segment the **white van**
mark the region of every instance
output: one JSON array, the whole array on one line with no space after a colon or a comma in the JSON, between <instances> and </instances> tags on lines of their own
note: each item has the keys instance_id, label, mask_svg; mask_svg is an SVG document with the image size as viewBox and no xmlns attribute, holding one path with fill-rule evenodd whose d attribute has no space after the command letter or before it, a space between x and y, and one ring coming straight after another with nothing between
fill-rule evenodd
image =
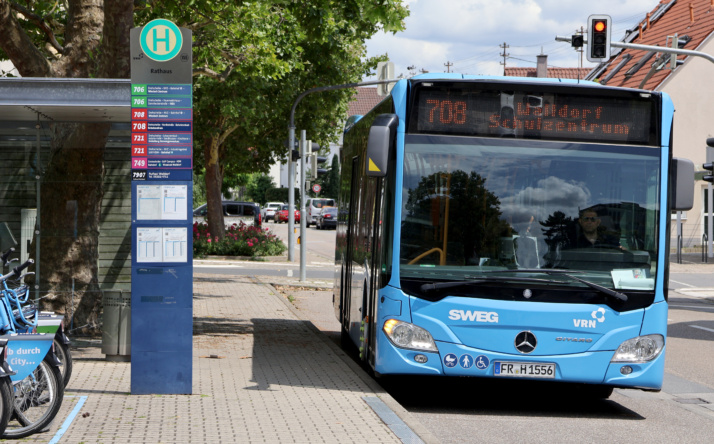
<instances>
[{"instance_id":1,"label":"white van","mask_svg":"<svg viewBox=\"0 0 714 444\"><path fill-rule=\"evenodd\" d=\"M263 221L267 221L271 220L275 221L276 217L276 212L280 211L280 210L284 203L280 202L268 202L262 210L262 217Z\"/></svg>"},{"instance_id":2,"label":"white van","mask_svg":"<svg viewBox=\"0 0 714 444\"><path fill-rule=\"evenodd\" d=\"M319 214L322 208L328 206L336 206L335 199L321 198L306 199L306 226L308 227L312 224L316 224Z\"/></svg>"}]
</instances>

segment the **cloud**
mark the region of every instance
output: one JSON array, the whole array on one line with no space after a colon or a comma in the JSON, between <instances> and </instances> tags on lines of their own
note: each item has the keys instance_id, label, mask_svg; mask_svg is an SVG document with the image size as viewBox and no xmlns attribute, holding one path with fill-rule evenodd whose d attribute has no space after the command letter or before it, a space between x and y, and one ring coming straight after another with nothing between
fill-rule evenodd
<instances>
[{"instance_id":1,"label":"cloud","mask_svg":"<svg viewBox=\"0 0 714 444\"><path fill-rule=\"evenodd\" d=\"M503 74L503 46L506 42L507 66L535 67L536 55L542 51L549 55L548 63L552 66L577 67L580 59L578 54L566 43L555 42L555 35L571 35L586 24L588 14L610 13L613 19L614 39L619 40L627 29L632 27L657 5L657 0L602 0L592 3L557 0L415 0L408 2L411 14L406 20L406 30L395 35L382 33L377 34L367 43L368 55L373 56L388 53L391 61L395 63L395 73L408 75L407 66L414 65L417 71L423 69L433 72L447 72L446 62L453 63L448 69L452 71L470 74ZM584 67L594 66L585 61Z\"/></svg>"},{"instance_id":2,"label":"cloud","mask_svg":"<svg viewBox=\"0 0 714 444\"><path fill-rule=\"evenodd\" d=\"M504 214L511 215L514 222L528 222L532 216L537 221L545 220L552 214L554 210L561 211L567 216L576 217L580 208L586 206L591 201L591 194L583 182L567 181L554 176L550 176L537 182L536 186L526 188L511 197L501 198L501 209Z\"/></svg>"}]
</instances>

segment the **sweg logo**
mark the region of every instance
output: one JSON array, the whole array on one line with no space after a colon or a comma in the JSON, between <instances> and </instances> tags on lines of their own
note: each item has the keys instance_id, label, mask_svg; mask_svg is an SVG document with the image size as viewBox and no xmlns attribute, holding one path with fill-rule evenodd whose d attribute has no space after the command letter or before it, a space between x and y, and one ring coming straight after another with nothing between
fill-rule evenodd
<instances>
[{"instance_id":1,"label":"sweg logo","mask_svg":"<svg viewBox=\"0 0 714 444\"><path fill-rule=\"evenodd\" d=\"M449 311L449 319L454 320L474 321L479 322L485 322L498 323L498 313L494 312L474 311L470 311L458 310L454 309Z\"/></svg>"},{"instance_id":2,"label":"sweg logo","mask_svg":"<svg viewBox=\"0 0 714 444\"><path fill-rule=\"evenodd\" d=\"M605 318L605 309L601 307L591 313L591 317L594 319L573 319L574 325L575 327L592 328L596 328L597 322L604 322Z\"/></svg>"}]
</instances>

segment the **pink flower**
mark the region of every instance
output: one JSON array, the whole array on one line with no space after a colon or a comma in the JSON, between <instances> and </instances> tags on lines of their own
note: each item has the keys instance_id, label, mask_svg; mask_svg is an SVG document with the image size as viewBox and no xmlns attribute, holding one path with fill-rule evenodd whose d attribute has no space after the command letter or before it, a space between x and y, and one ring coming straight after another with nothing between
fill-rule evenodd
<instances>
[{"instance_id":1,"label":"pink flower","mask_svg":"<svg viewBox=\"0 0 714 444\"><path fill-rule=\"evenodd\" d=\"M211 238L208 238L207 241L209 243L213 242L212 241Z\"/></svg>"},{"instance_id":2,"label":"pink flower","mask_svg":"<svg viewBox=\"0 0 714 444\"><path fill-rule=\"evenodd\" d=\"M246 244L250 247L253 247L253 243L249 242Z\"/></svg>"}]
</instances>

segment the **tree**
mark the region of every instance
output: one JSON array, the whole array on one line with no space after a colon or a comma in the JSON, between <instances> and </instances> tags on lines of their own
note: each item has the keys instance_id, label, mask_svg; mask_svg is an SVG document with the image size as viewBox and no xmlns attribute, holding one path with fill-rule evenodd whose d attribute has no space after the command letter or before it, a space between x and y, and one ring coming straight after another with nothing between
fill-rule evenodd
<instances>
[{"instance_id":1,"label":"tree","mask_svg":"<svg viewBox=\"0 0 714 444\"><path fill-rule=\"evenodd\" d=\"M49 309L67 313L74 311L74 325L96 325L101 303L97 274L98 238L101 202L103 196L104 152L110 123L51 124L50 158L42 182L41 193L43 281L39 285L49 296L43 301ZM0 0L0 59L10 59L22 77L74 77L129 78L129 30L133 25L133 0L67 0L60 8L56 2L29 0L20 4L5 0ZM68 309L70 288L74 288L75 307Z\"/></svg>"},{"instance_id":2,"label":"tree","mask_svg":"<svg viewBox=\"0 0 714 444\"><path fill-rule=\"evenodd\" d=\"M275 185L270 177L266 175L260 174L254 176L247 187L247 193L248 197L262 206L267 202L266 194L268 190L273 189Z\"/></svg>"},{"instance_id":3,"label":"tree","mask_svg":"<svg viewBox=\"0 0 714 444\"><path fill-rule=\"evenodd\" d=\"M332 156L331 166L327 169L327 173L316 181L322 186L321 196L328 198L338 199L340 173L339 164L339 159L337 155Z\"/></svg>"},{"instance_id":4,"label":"tree","mask_svg":"<svg viewBox=\"0 0 714 444\"><path fill-rule=\"evenodd\" d=\"M314 86L358 80L376 61L362 62L364 41L380 29L391 31L402 29L407 12L399 0L384 0L375 5L369 0L342 2L331 0L240 2L148 0L134 4L134 0L66 0L62 2L0 0L0 59L10 59L22 77L128 78L130 74L129 30L154 18L166 18L193 31L196 142L195 165L204 170L210 222L222 225L221 188L225 173L265 171L270 162L287 154L281 146L291 102L299 92ZM74 288L74 325L96 324L101 305L97 273L99 218L103 195L104 151L110 124L52 124L50 157L43 180L41 200L43 280L41 290L49 295L43 302L51 310L71 312L69 296ZM328 114L339 115L346 109L347 93L337 92L305 100L297 122L317 139L327 142L336 129ZM67 228L74 223L76 213L77 235L68 235Z\"/></svg>"},{"instance_id":5,"label":"tree","mask_svg":"<svg viewBox=\"0 0 714 444\"><path fill-rule=\"evenodd\" d=\"M252 17L236 27L236 32L248 41L272 54L258 62L247 60L248 66L237 67L225 75L205 77L196 80L194 108L197 121L195 138L203 147L195 152L195 164L204 168L206 185L210 231L223 234L220 207L220 189L225 176L243 172L266 172L270 164L279 159L286 159L287 150L283 145L292 104L299 93L315 86L356 82L376 66L378 59L363 60L366 52L364 42L380 29L391 31L402 29L407 10L398 1L388 0L376 4L368 0L337 2L329 0L312 0L304 2L278 2L237 5L234 12L237 17ZM344 90L312 95L302 101L296 115L297 127L306 129L312 140L323 145L336 140L340 116L344 115L353 92Z\"/></svg>"}]
</instances>

